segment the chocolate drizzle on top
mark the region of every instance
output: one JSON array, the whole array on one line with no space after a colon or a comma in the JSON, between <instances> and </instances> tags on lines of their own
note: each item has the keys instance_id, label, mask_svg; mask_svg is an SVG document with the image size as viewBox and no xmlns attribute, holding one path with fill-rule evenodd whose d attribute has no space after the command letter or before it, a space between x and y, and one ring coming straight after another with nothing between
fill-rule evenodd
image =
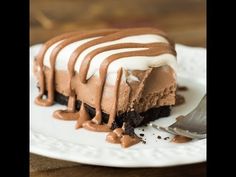
<instances>
[{"instance_id":1,"label":"chocolate drizzle on top","mask_svg":"<svg viewBox=\"0 0 236 177\"><path fill-rule=\"evenodd\" d=\"M37 60L39 68L39 82L40 92L35 101L36 104L43 106L51 106L54 102L54 98L55 86L54 82L55 78L55 68L57 56L61 50L70 44L81 40L95 37L99 37L83 44L76 48L69 58L68 67L68 71L69 77L68 81L69 99L67 109L54 112L56 118L68 120L77 120L76 128L80 128L83 127L90 130L106 132L111 131L111 128L116 116L117 112L119 89L123 72L121 67L117 72L117 77L114 92L114 100L112 108L109 114L108 124L102 124L102 111L101 104L104 85L105 85L108 68L111 63L122 58L127 57L140 56L156 56L167 53L177 56L174 47L174 42L169 39L164 32L151 28L135 28L133 29L127 29L121 30L113 29L99 30L87 33L75 32L70 33L53 38L44 44L37 57ZM91 61L92 61L95 56L103 52L113 50L127 48L142 48L142 50L117 53L109 56L102 61L99 70L99 81L97 86L95 104L96 115L91 120L84 105L83 99L79 112L76 110L75 106L77 98L74 88L72 88L72 80L75 75L75 65L80 55L87 49L102 43L108 42L135 35L140 35L143 34L156 34L162 36L169 42L165 43L160 42L143 44L139 43L121 43L98 48L89 53L81 60L81 64L79 72L80 82L86 84L87 80L87 76ZM44 71L44 58L47 51L50 47L59 42L53 49L50 55L50 76L48 82L46 89L46 85ZM127 137L128 135L121 136L120 142L123 143L122 147L126 147L129 140L133 140L131 144L139 142L136 137L131 138ZM46 90L48 94L46 99L42 98Z\"/></svg>"}]
</instances>

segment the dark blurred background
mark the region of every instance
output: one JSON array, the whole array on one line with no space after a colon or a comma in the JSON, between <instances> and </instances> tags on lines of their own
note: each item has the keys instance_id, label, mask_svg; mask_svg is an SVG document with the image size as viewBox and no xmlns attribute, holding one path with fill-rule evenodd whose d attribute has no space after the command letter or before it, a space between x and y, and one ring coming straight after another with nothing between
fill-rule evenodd
<instances>
[{"instance_id":1,"label":"dark blurred background","mask_svg":"<svg viewBox=\"0 0 236 177\"><path fill-rule=\"evenodd\" d=\"M168 33L176 42L192 46L197 46L206 47L206 11L205 0L30 0L30 45L35 44L46 40L58 34L65 32L77 30L82 30L102 28L113 27L118 27L122 28L129 27L144 27L142 26L156 27L160 28Z\"/></svg>"}]
</instances>

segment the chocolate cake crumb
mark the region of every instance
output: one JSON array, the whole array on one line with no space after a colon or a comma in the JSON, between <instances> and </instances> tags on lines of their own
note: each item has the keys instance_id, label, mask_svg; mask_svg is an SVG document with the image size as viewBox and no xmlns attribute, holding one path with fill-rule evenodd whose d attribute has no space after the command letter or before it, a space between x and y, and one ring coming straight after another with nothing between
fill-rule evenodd
<instances>
[{"instance_id":1,"label":"chocolate cake crumb","mask_svg":"<svg viewBox=\"0 0 236 177\"><path fill-rule=\"evenodd\" d=\"M158 135L157 138L160 139L161 139L161 136Z\"/></svg>"},{"instance_id":2,"label":"chocolate cake crumb","mask_svg":"<svg viewBox=\"0 0 236 177\"><path fill-rule=\"evenodd\" d=\"M140 141L144 144L146 144L146 141L144 140L142 140Z\"/></svg>"},{"instance_id":3,"label":"chocolate cake crumb","mask_svg":"<svg viewBox=\"0 0 236 177\"><path fill-rule=\"evenodd\" d=\"M171 137L165 137L164 140L167 140Z\"/></svg>"},{"instance_id":4,"label":"chocolate cake crumb","mask_svg":"<svg viewBox=\"0 0 236 177\"><path fill-rule=\"evenodd\" d=\"M139 135L143 137L145 135L143 133L139 134Z\"/></svg>"},{"instance_id":5,"label":"chocolate cake crumb","mask_svg":"<svg viewBox=\"0 0 236 177\"><path fill-rule=\"evenodd\" d=\"M177 106L182 104L185 103L185 99L182 95L176 94L176 102L174 106Z\"/></svg>"},{"instance_id":6,"label":"chocolate cake crumb","mask_svg":"<svg viewBox=\"0 0 236 177\"><path fill-rule=\"evenodd\" d=\"M188 89L188 87L184 86L179 86L178 84L177 89L177 91L187 91Z\"/></svg>"},{"instance_id":7,"label":"chocolate cake crumb","mask_svg":"<svg viewBox=\"0 0 236 177\"><path fill-rule=\"evenodd\" d=\"M118 123L114 121L112 124L111 129L113 130L117 128L120 128L118 124L116 124Z\"/></svg>"},{"instance_id":8,"label":"chocolate cake crumb","mask_svg":"<svg viewBox=\"0 0 236 177\"><path fill-rule=\"evenodd\" d=\"M141 130L144 131L144 129Z\"/></svg>"},{"instance_id":9,"label":"chocolate cake crumb","mask_svg":"<svg viewBox=\"0 0 236 177\"><path fill-rule=\"evenodd\" d=\"M133 136L135 135L134 128L134 127L130 122L126 122L125 125L124 130L124 134L128 135Z\"/></svg>"}]
</instances>

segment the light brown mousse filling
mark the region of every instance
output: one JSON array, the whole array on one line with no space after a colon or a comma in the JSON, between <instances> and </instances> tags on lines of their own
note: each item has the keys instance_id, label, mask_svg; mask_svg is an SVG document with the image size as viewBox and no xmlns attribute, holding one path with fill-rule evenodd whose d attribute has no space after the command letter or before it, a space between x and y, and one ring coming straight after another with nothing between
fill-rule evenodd
<instances>
[{"instance_id":1,"label":"light brown mousse filling","mask_svg":"<svg viewBox=\"0 0 236 177\"><path fill-rule=\"evenodd\" d=\"M176 81L174 72L172 68L168 66L163 66L161 67L153 68L143 71L139 70L135 70L131 72L133 76L135 76L140 80L138 81L126 82L122 81L119 89L118 104L117 110L118 114L120 114L130 110L132 108L139 113L144 112L151 108L163 106L168 105L174 105L175 101ZM95 91L98 86L98 79L95 75L91 77L86 84L81 83L77 72L72 80L72 88L74 88L77 96L77 100L83 100L84 102L92 107L95 107ZM65 96L69 96L69 87L68 89L69 82L69 76L67 71L60 70L56 70L55 75L55 90ZM113 93L114 91L114 85L105 84L104 90L101 103L102 111L108 114L111 110L114 97ZM46 89L49 81L49 68L45 67ZM36 63L35 61L34 66L34 73L37 78L37 74L38 76ZM126 75L129 72L125 72Z\"/></svg>"}]
</instances>

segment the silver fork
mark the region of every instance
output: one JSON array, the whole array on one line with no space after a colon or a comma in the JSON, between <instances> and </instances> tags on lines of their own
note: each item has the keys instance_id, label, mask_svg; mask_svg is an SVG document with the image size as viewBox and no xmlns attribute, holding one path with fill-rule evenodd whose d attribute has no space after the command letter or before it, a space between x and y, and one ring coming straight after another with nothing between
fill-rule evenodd
<instances>
[{"instance_id":1,"label":"silver fork","mask_svg":"<svg viewBox=\"0 0 236 177\"><path fill-rule=\"evenodd\" d=\"M177 120L176 122L171 125L167 127L162 127L155 124L151 123L149 125L156 129L160 130L165 131L172 134L185 136L186 137L200 139L206 138L206 95L204 95L200 102L197 106L193 111L186 115L182 118Z\"/></svg>"}]
</instances>

